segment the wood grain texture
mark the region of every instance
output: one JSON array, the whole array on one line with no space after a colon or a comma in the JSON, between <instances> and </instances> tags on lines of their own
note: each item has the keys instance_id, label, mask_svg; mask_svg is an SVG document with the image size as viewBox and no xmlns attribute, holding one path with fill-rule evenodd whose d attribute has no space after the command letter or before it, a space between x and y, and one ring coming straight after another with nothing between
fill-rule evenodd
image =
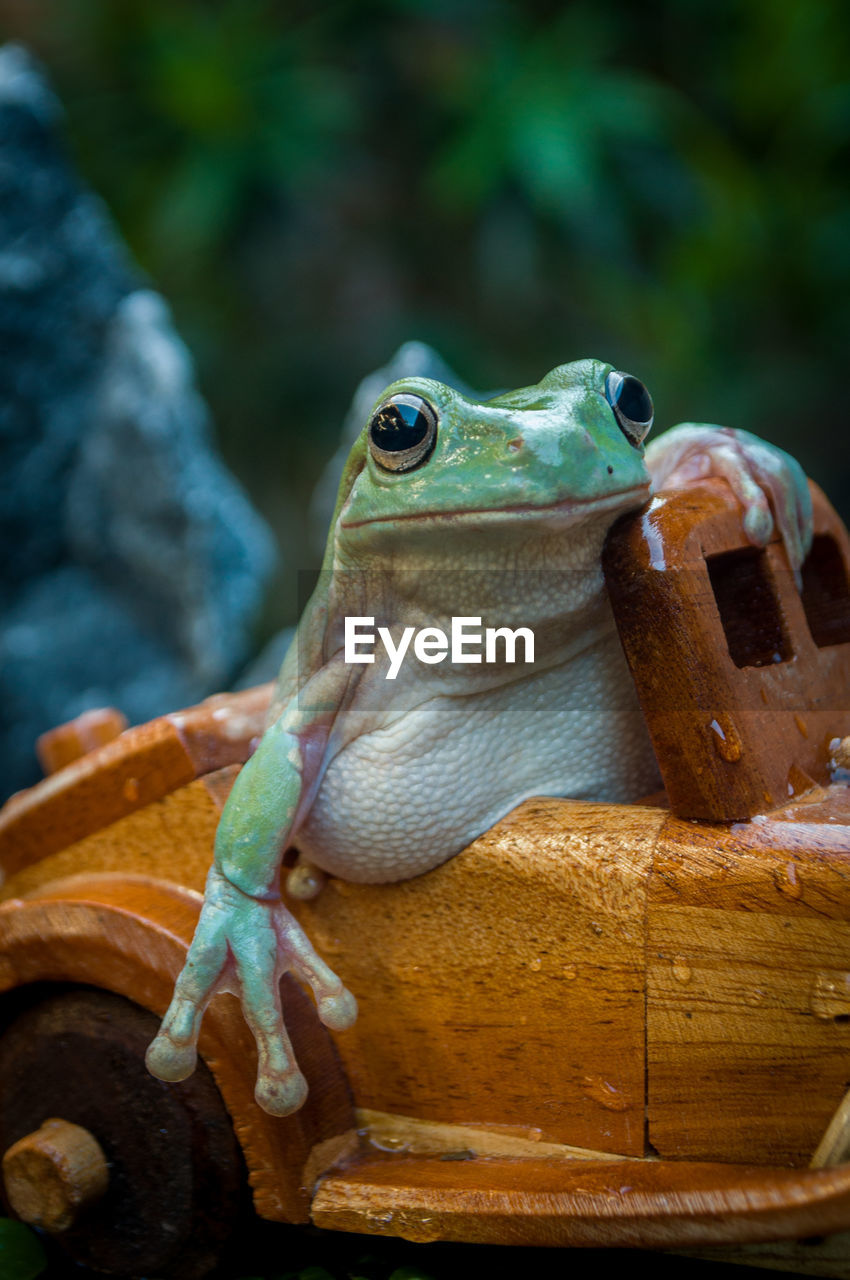
<instances>
[{"instance_id":1,"label":"wood grain texture","mask_svg":"<svg viewBox=\"0 0 850 1280\"><path fill-rule=\"evenodd\" d=\"M266 685L238 694L219 695L194 708L166 716L122 733L120 737L78 759L35 786L12 797L0 811L0 877L6 878L42 859L156 801L198 777L228 765L245 762L261 734L272 686Z\"/></svg>"},{"instance_id":2,"label":"wood grain texture","mask_svg":"<svg viewBox=\"0 0 850 1280\"><path fill-rule=\"evenodd\" d=\"M667 815L662 810L548 800L527 801L462 853L430 874L400 884L371 886L331 881L315 901L292 904L313 942L358 998L360 1013L355 1027L335 1037L358 1106L420 1119L481 1126L511 1126L517 1136L630 1155L644 1152L644 947L645 889L654 840Z\"/></svg>"},{"instance_id":3,"label":"wood grain texture","mask_svg":"<svg viewBox=\"0 0 850 1280\"><path fill-rule=\"evenodd\" d=\"M174 725L164 717L124 733L118 739L81 758L28 790L13 796L0 811L0 870L4 879L43 858L145 806L192 780L196 771Z\"/></svg>"},{"instance_id":4,"label":"wood grain texture","mask_svg":"<svg viewBox=\"0 0 850 1280\"><path fill-rule=\"evenodd\" d=\"M775 541L761 553L746 544L739 509L724 481L707 481L690 489L658 494L643 513L623 519L612 532L605 553L606 578L620 633L673 810L680 816L718 821L738 820L770 810L816 782L827 782L831 739L850 733L850 539L834 511L814 484L815 548L804 570L806 612L782 547Z\"/></svg>"},{"instance_id":5,"label":"wood grain texture","mask_svg":"<svg viewBox=\"0 0 850 1280\"><path fill-rule=\"evenodd\" d=\"M51 774L117 737L128 728L128 721L122 713L114 708L104 707L85 712L74 719L39 736L35 743L36 754L45 774Z\"/></svg>"},{"instance_id":6,"label":"wood grain texture","mask_svg":"<svg viewBox=\"0 0 850 1280\"><path fill-rule=\"evenodd\" d=\"M12 899L0 906L0 991L44 981L84 984L120 994L161 1016L170 1001L174 980L182 967L200 908L200 895L148 877L93 873L50 883L26 899ZM284 1118L269 1117L253 1100L257 1052L235 997L221 994L213 1000L204 1019L199 1046L234 1124L248 1167L257 1211L266 1218L293 1222L306 1220L309 1200L302 1173L314 1147L353 1129L353 1114L347 1086L329 1035L319 1023L312 1002L296 984L285 977L281 989L287 1023L298 1060L311 1088L307 1104L296 1115Z\"/></svg>"},{"instance_id":7,"label":"wood grain texture","mask_svg":"<svg viewBox=\"0 0 850 1280\"><path fill-rule=\"evenodd\" d=\"M33 861L9 877L0 888L0 900L27 894L52 881L85 871L90 874L113 872L147 875L202 892L212 858L215 833L221 810L218 796L207 778L196 780L92 833L60 850Z\"/></svg>"},{"instance_id":8,"label":"wood grain texture","mask_svg":"<svg viewBox=\"0 0 850 1280\"><path fill-rule=\"evenodd\" d=\"M649 1140L660 1155L677 1158L807 1165L850 1081L850 788L837 786L814 793L806 804L793 804L760 822L711 827L669 818L659 838L649 887L647 953L647 1039Z\"/></svg>"},{"instance_id":9,"label":"wood grain texture","mask_svg":"<svg viewBox=\"0 0 850 1280\"><path fill-rule=\"evenodd\" d=\"M826 1234L845 1228L850 1220L850 1165L824 1172L646 1161L599 1164L478 1159L446 1162L430 1157L363 1158L322 1180L313 1202L313 1222L322 1227L396 1236L419 1242L447 1240L523 1245L670 1248L726 1242L751 1242Z\"/></svg>"}]
</instances>

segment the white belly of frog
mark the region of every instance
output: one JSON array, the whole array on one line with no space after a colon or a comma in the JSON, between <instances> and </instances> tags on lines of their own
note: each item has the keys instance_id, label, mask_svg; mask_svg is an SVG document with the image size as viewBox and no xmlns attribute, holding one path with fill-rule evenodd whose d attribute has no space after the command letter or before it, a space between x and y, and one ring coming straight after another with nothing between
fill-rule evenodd
<instances>
[{"instance_id":1,"label":"white belly of frog","mask_svg":"<svg viewBox=\"0 0 850 1280\"><path fill-rule=\"evenodd\" d=\"M524 799L537 795L623 802L647 793L657 785L657 767L615 636L608 645L584 653L563 667L469 698L438 698L428 701L385 728L362 736L347 745L331 762L306 821L292 839L302 856L327 872L352 881L379 883L406 879L428 871L454 855Z\"/></svg>"}]
</instances>

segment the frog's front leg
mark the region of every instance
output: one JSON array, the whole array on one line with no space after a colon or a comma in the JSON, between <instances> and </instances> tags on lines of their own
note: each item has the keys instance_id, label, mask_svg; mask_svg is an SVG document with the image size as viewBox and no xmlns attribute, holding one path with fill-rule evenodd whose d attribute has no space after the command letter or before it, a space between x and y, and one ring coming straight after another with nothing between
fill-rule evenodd
<instances>
[{"instance_id":1,"label":"frog's front leg","mask_svg":"<svg viewBox=\"0 0 850 1280\"><path fill-rule=\"evenodd\" d=\"M259 1105L272 1114L287 1115L302 1105L308 1088L296 1063L284 1024L280 1000L280 977L288 970L313 989L321 1021L335 1030L350 1026L358 1014L355 999L315 951L307 936L281 900L279 890L280 861L304 788L301 753L297 736L286 729L283 718L266 732L255 754L238 775L217 831L215 860L208 877L204 905L189 953L158 1035L149 1048L146 1061L151 1073L165 1080L181 1080L190 1075L195 1066L197 1037L205 1008L216 992L230 990L240 997L243 1013L257 1041L259 1061L255 1096Z\"/></svg>"},{"instance_id":2,"label":"frog's front leg","mask_svg":"<svg viewBox=\"0 0 850 1280\"><path fill-rule=\"evenodd\" d=\"M811 545L813 528L811 499L805 475L799 464L789 454L746 431L706 424L686 423L675 427L647 445L646 462L652 478L653 489L684 486L705 477L718 476L726 479L744 509L744 531L751 542L760 546L770 541L775 521L783 540L792 569L797 573Z\"/></svg>"}]
</instances>

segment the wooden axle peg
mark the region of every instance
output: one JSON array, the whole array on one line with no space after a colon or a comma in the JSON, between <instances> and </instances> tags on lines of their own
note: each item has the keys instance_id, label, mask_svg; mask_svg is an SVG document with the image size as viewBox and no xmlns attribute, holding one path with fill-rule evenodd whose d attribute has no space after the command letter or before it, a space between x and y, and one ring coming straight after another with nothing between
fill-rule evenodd
<instances>
[{"instance_id":1,"label":"wooden axle peg","mask_svg":"<svg viewBox=\"0 0 850 1280\"><path fill-rule=\"evenodd\" d=\"M7 1199L15 1214L26 1223L52 1234L62 1233L73 1224L81 1210L100 1199L107 1190L109 1175L107 1161L97 1140L87 1129L60 1119L48 1119L35 1131L22 1138L7 1150L2 1161L2 1170Z\"/></svg>"}]
</instances>

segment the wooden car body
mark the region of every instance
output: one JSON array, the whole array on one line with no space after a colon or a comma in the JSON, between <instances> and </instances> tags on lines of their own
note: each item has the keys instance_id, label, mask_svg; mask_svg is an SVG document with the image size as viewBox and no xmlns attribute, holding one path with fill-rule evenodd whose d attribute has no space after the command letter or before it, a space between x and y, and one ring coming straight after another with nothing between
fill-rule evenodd
<instances>
[{"instance_id":1,"label":"wooden car body","mask_svg":"<svg viewBox=\"0 0 850 1280\"><path fill-rule=\"evenodd\" d=\"M677 495L615 533L608 559L612 596L626 600L623 642L633 666L663 672L663 650L683 641L682 599L709 620L706 651L675 679L675 698L635 672L675 813L664 796L633 805L530 799L442 867L412 881L375 887L330 880L319 897L295 907L310 937L357 997L361 1012L353 1029L330 1036L301 989L287 977L281 987L287 1022L311 1091L304 1109L287 1118L268 1117L253 1101L256 1052L233 995L214 998L199 1043L244 1151L256 1210L264 1218L424 1240L444 1239L534 1244L678 1247L822 1236L850 1228L850 1165L808 1166L850 1083L850 787L828 775L830 744L850 733L850 634L841 632L850 550L835 513L818 497L817 536L837 548L845 582L831 570L822 645L809 614L788 571L774 592L792 655L779 662L737 663L718 601L705 600L711 560L742 544L736 508L717 486L708 486L694 515L694 498ZM14 993L62 982L114 992L159 1015L165 1010L195 925L221 806L261 730L270 689L220 697L121 734L10 801L0 816L0 990ZM633 596L644 594L662 656L652 660ZM666 604L651 576L672 572L684 574ZM765 553L781 579L782 551L775 544Z\"/></svg>"}]
</instances>

